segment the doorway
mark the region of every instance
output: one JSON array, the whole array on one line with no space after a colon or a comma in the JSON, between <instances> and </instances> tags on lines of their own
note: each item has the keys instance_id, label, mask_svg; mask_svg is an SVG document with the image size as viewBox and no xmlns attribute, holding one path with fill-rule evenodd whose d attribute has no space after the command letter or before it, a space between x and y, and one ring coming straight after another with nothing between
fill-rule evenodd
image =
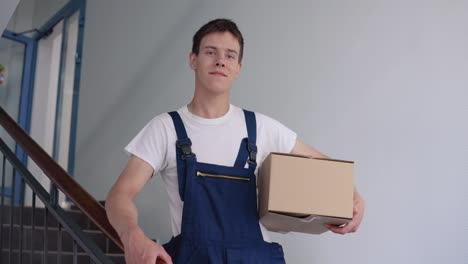
<instances>
[{"instance_id":1,"label":"doorway","mask_svg":"<svg viewBox=\"0 0 468 264\"><path fill-rule=\"evenodd\" d=\"M15 96L12 91L8 97L0 97L2 106L26 130L35 141L67 171L69 175L73 175L79 90L85 15L85 0L72 0L66 3L39 27L21 32L6 30L0 41L0 49L3 45L11 48L3 53L11 57L14 55L11 51L15 46L17 54L21 53L20 47L23 47L23 58L15 54L14 67L8 65L12 72L8 74L8 90L18 90L20 86L22 91ZM22 152L21 148L16 147L16 156L27 165L29 171L33 174L46 189L50 189L53 194L55 189L39 167ZM30 200L31 193L24 193L24 187L18 179L13 186L7 186L3 192L6 197L14 187L14 197L10 197L18 204ZM63 205L67 202L63 194L58 199ZM19 72L24 73L18 78ZM21 85L17 84L20 79ZM23 63L19 64L22 59Z\"/></svg>"}]
</instances>

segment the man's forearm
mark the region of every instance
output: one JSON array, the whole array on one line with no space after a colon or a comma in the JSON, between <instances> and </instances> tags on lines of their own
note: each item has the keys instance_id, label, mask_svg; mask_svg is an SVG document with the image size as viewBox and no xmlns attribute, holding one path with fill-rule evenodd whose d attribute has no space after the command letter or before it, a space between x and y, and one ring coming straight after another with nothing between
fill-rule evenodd
<instances>
[{"instance_id":1,"label":"man's forearm","mask_svg":"<svg viewBox=\"0 0 468 264\"><path fill-rule=\"evenodd\" d=\"M171 258L162 245L158 244L147 237L138 225L138 214L137 209L133 201L136 192L126 191L119 188L118 183L109 194L106 203L106 211L110 222L118 234L124 247L125 259L125 263L134 264L139 264L146 263L150 264L159 263L163 263L172 264Z\"/></svg>"},{"instance_id":2,"label":"man's forearm","mask_svg":"<svg viewBox=\"0 0 468 264\"><path fill-rule=\"evenodd\" d=\"M117 193L110 193L106 201L106 210L109 221L114 228L118 234L121 240L132 230L139 229L138 222L138 214L137 209L132 199L125 195Z\"/></svg>"},{"instance_id":3,"label":"man's forearm","mask_svg":"<svg viewBox=\"0 0 468 264\"><path fill-rule=\"evenodd\" d=\"M290 153L292 154L301 155L311 156L315 158L330 158L322 153L321 153L310 146L297 139L295 144L293 148Z\"/></svg>"}]
</instances>

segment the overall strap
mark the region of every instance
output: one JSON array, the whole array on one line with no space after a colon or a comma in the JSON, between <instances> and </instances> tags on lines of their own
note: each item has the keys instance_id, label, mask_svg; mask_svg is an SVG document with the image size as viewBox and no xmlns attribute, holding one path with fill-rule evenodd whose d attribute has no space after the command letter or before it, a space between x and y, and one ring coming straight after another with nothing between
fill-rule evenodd
<instances>
[{"instance_id":1,"label":"overall strap","mask_svg":"<svg viewBox=\"0 0 468 264\"><path fill-rule=\"evenodd\" d=\"M248 139L251 144L256 145L256 136L257 138L256 129L256 117L254 112L246 110L243 110L244 112L246 123L248 135Z\"/></svg>"},{"instance_id":2,"label":"overall strap","mask_svg":"<svg viewBox=\"0 0 468 264\"><path fill-rule=\"evenodd\" d=\"M255 170L257 164L256 161L257 152L256 139L256 120L255 113L247 110L243 110L244 112L247 130L248 138L243 139L240 146L239 153L234 166L237 167L244 167L246 160L248 163L249 169Z\"/></svg>"},{"instance_id":3,"label":"overall strap","mask_svg":"<svg viewBox=\"0 0 468 264\"><path fill-rule=\"evenodd\" d=\"M173 121L178 139L183 139L188 138L186 131L180 116L177 111L173 111L168 113L171 117Z\"/></svg>"},{"instance_id":4,"label":"overall strap","mask_svg":"<svg viewBox=\"0 0 468 264\"><path fill-rule=\"evenodd\" d=\"M235 162L234 167L240 168L244 168L248 157L249 157L249 152L248 154L247 146L248 138L243 138L240 144L240 145L237 157Z\"/></svg>"},{"instance_id":5,"label":"overall strap","mask_svg":"<svg viewBox=\"0 0 468 264\"><path fill-rule=\"evenodd\" d=\"M191 145L192 145L191 141L188 137L183 123L181 119L179 114L175 111L167 113L171 116L173 121L175 128L177 136L176 147L176 153L177 169L179 184L179 193L182 201L184 201L185 186L186 180L186 173L187 161L194 159L195 155L191 149Z\"/></svg>"}]
</instances>

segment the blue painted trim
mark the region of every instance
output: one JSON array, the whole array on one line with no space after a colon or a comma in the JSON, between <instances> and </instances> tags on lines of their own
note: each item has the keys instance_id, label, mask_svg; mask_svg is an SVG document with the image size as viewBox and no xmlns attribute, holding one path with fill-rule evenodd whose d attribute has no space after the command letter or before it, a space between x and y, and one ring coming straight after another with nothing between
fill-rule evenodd
<instances>
[{"instance_id":1,"label":"blue painted trim","mask_svg":"<svg viewBox=\"0 0 468 264\"><path fill-rule=\"evenodd\" d=\"M74 4L79 3L66 11L69 12L64 16L62 16L63 21L63 30L62 37L63 35L62 49L59 78L59 83L57 96L56 119L54 134L53 157L56 161L58 157L59 146L61 118L60 114L63 106L63 91L64 87L63 72L63 67L66 62L66 56L68 36L68 32L67 28L68 24L68 19L79 11L78 26L78 32L75 62L75 69L73 86L72 111L71 115L69 144L68 161L67 171L69 175L74 176L74 170L75 152L76 142L77 118L78 112L79 90L81 75L81 63L84 35L84 26L86 2L85 0L78 1L74 1ZM60 21L54 20L54 23L59 23Z\"/></svg>"},{"instance_id":2,"label":"blue painted trim","mask_svg":"<svg viewBox=\"0 0 468 264\"><path fill-rule=\"evenodd\" d=\"M41 38L50 30L62 20L70 16L76 12L80 7L83 0L71 0L40 28L39 31L41 33L37 33L32 37L37 40Z\"/></svg>"},{"instance_id":3,"label":"blue painted trim","mask_svg":"<svg viewBox=\"0 0 468 264\"><path fill-rule=\"evenodd\" d=\"M52 154L52 158L57 161L58 159L58 150L61 131L62 110L63 106L64 74L64 70L67 69L63 67L66 63L66 57L68 34L67 29L68 21L67 17L63 19L62 37L61 50L59 69L59 73L57 85L56 109L55 114L54 130L53 143Z\"/></svg>"},{"instance_id":4,"label":"blue painted trim","mask_svg":"<svg viewBox=\"0 0 468 264\"><path fill-rule=\"evenodd\" d=\"M18 117L18 122L23 129L29 134L32 106L32 101L34 89L35 70L37 57L37 42L33 38L25 37L27 36L16 35L16 33L6 30L3 35L3 37L15 41L19 42L25 45L25 50L23 66L22 82L21 86L20 101L20 109Z\"/></svg>"},{"instance_id":5,"label":"blue painted trim","mask_svg":"<svg viewBox=\"0 0 468 264\"><path fill-rule=\"evenodd\" d=\"M7 187L4 187L4 192L1 188L0 191L0 196L11 197L12 193L12 189Z\"/></svg>"},{"instance_id":6,"label":"blue painted trim","mask_svg":"<svg viewBox=\"0 0 468 264\"><path fill-rule=\"evenodd\" d=\"M83 0L79 9L78 34L76 53L77 55L75 63L74 89L73 93L72 112L70 133L68 166L67 170L70 175L74 176L74 171L75 159L77 126L79 99L80 82L81 78L81 72L82 58L84 37L85 19L86 2L87 1Z\"/></svg>"},{"instance_id":7,"label":"blue painted trim","mask_svg":"<svg viewBox=\"0 0 468 264\"><path fill-rule=\"evenodd\" d=\"M6 29L2 35L2 37L4 37L8 39L22 43L26 45L29 43L33 42L35 40L32 38L30 38L26 36L20 35L18 35L14 32L7 30Z\"/></svg>"},{"instance_id":8,"label":"blue painted trim","mask_svg":"<svg viewBox=\"0 0 468 264\"><path fill-rule=\"evenodd\" d=\"M20 126L29 134L30 129L33 91L34 77L37 53L37 42L32 38L16 34L16 33L7 30L3 33L3 37L21 43L25 45L22 79L19 110L17 121ZM15 172L15 186L13 186L15 195L12 200L16 204L22 203L24 197L23 196L24 184L18 172ZM15 149L16 156L23 164L27 165L27 155L23 150L23 149L16 144Z\"/></svg>"}]
</instances>

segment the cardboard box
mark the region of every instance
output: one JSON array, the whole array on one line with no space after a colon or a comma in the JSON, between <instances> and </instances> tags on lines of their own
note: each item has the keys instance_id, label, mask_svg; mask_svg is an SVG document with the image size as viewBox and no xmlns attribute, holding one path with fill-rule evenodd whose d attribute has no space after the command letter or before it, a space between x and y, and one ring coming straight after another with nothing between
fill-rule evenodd
<instances>
[{"instance_id":1,"label":"cardboard box","mask_svg":"<svg viewBox=\"0 0 468 264\"><path fill-rule=\"evenodd\" d=\"M324 224L341 225L350 221L353 215L354 171L354 163L350 161L314 158L281 153L270 153L259 169L259 216L262 223L268 230L282 233L295 232L318 234L328 231Z\"/></svg>"}]
</instances>

